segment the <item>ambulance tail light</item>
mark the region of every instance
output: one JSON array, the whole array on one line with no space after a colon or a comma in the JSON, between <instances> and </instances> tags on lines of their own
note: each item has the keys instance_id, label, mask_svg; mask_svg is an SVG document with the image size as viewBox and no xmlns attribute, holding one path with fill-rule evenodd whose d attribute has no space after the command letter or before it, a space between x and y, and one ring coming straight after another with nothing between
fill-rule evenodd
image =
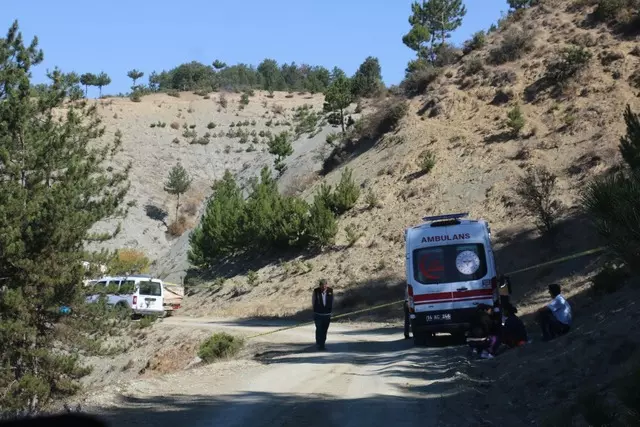
<instances>
[{"instance_id":1,"label":"ambulance tail light","mask_svg":"<svg viewBox=\"0 0 640 427\"><path fill-rule=\"evenodd\" d=\"M414 312L415 314L415 309L414 296L413 289L412 285L408 284L407 286L408 292L408 300L409 312L413 314Z\"/></svg>"},{"instance_id":2,"label":"ambulance tail light","mask_svg":"<svg viewBox=\"0 0 640 427\"><path fill-rule=\"evenodd\" d=\"M132 301L132 305L135 307L137 304L137 298L139 298L135 295L134 294Z\"/></svg>"}]
</instances>

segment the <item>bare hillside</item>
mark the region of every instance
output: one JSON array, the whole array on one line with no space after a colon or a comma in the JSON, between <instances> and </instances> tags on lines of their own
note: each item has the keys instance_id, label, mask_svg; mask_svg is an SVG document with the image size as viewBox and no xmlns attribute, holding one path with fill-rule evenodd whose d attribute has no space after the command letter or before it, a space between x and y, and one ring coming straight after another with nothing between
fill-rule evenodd
<instances>
[{"instance_id":1,"label":"bare hillside","mask_svg":"<svg viewBox=\"0 0 640 427\"><path fill-rule=\"evenodd\" d=\"M257 174L264 165L272 166L274 157L268 153L267 142L270 134L275 135L286 130L293 135L301 123L300 112L322 112L323 95L275 93L271 96L258 90L245 107L241 102L241 93L211 93L205 97L182 91L178 97L159 94L144 96L140 103L122 98L110 98L99 100L100 109L107 131L105 138L113 138L117 130L122 133L123 149L116 160L119 166L132 162L130 179L131 185L127 200L131 208L128 216L122 220L122 229L114 239L93 246L112 249L131 248L142 250L154 263L153 272L170 280L179 281L188 266L186 259L189 230L196 224L213 182L222 176L227 168L243 182ZM280 180L280 189L297 192L303 189L304 180L319 169L326 147L326 134L335 130L319 121L294 142L294 154L286 160L288 169ZM181 200L180 214L187 219L187 231L181 236L170 236L166 230L176 217L176 198L165 192L164 187L169 171L178 161L183 165L193 179L190 190ZM117 226L115 221L96 225L96 232L113 232ZM226 107L220 97L226 99Z\"/></svg>"},{"instance_id":2,"label":"bare hillside","mask_svg":"<svg viewBox=\"0 0 640 427\"><path fill-rule=\"evenodd\" d=\"M624 128L622 113L627 103L637 110L640 106L635 85L639 63L635 41L618 38L606 27L585 24L591 7L570 7L567 1L557 6L545 5L526 10L502 23L501 28L489 35L485 46L464 56L456 65L446 68L429 87L427 94L411 99L409 113L396 133L388 134L371 147L361 147L360 153L323 178L328 182L336 183L344 167L349 167L364 190L357 207L340 219L340 230L335 248L311 259L274 263L260 267L258 284L252 288L241 274L228 280L223 288L200 293L187 301L186 313L249 316L293 315L307 310L309 291L320 277L327 277L342 294L342 309L351 308L356 301L364 305L402 298L401 288L404 265L402 234L404 228L417 223L427 214L468 211L471 217L487 219L492 226L500 269L506 272L598 245L578 209L580 191L589 178L606 172L619 161L617 145ZM541 165L558 176L556 196L563 206L558 247L553 250L543 242L534 226L533 219L524 212L514 192L515 183L528 167ZM584 68L567 80L560 91L544 78L548 64L556 60L562 49L574 44L587 50L591 55ZM525 282L536 281L537 290L548 280L572 281L569 274L582 263L578 262L516 278L523 284L518 291L520 297L529 292ZM505 127L507 113L520 104L526 124L517 136ZM495 60L517 36L526 46L506 61ZM420 157L427 149L435 154L436 165L428 174L420 175ZM381 206L371 209L365 205L364 195L369 189L378 197ZM361 236L352 246L348 245L345 229L352 225ZM322 181L318 181L304 193L310 197Z\"/></svg>"}]
</instances>

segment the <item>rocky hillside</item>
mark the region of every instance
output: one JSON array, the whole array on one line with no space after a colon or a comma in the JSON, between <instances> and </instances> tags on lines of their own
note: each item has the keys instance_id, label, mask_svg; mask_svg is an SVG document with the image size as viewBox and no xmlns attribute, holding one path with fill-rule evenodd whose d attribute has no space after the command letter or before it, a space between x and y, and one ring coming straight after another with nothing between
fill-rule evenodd
<instances>
[{"instance_id":1,"label":"rocky hillside","mask_svg":"<svg viewBox=\"0 0 640 427\"><path fill-rule=\"evenodd\" d=\"M250 286L243 273L229 278L223 287L196 294L187 303L186 313L253 316L292 315L307 309L309 291L320 277L327 277L342 294L343 309L357 300L364 304L401 298L401 288L390 286L402 283L404 264L402 230L429 214L469 211L471 217L487 219L493 228L500 270L507 272L568 253L598 246L578 208L581 190L590 178L606 172L619 162L618 142L625 129L622 116L626 103L638 111L638 78L640 61L636 42L616 34L603 24L595 25L589 20L593 7L586 2L545 3L508 17L473 50L435 76L425 93L409 100L409 111L397 130L386 134L374 144L358 146L348 160L305 191L310 197L322 181L336 183L344 167L349 167L364 190L357 207L340 219L336 247L310 259L288 260L263 266L245 266L259 273ZM555 250L545 244L515 193L516 183L529 167L543 166L557 177L554 197L561 203L560 233ZM537 279L533 292L549 280L572 281L568 274L582 264L568 264L556 269L547 269L519 278L521 295L529 292L529 283ZM525 123L516 132L506 124L509 112L519 106ZM435 156L435 167L427 174L420 173L422 160L428 151ZM364 195L370 190L379 202L377 207L367 206Z\"/></svg>"},{"instance_id":2,"label":"rocky hillside","mask_svg":"<svg viewBox=\"0 0 640 427\"><path fill-rule=\"evenodd\" d=\"M302 134L293 143L294 153L285 160L288 169L278 182L282 191L301 192L309 177L321 167L324 154L329 147L326 143L326 134L335 130L319 117L303 120L322 111L324 96L305 93L293 94L277 92L270 96L267 92L256 91L244 106L241 93L213 93L204 96L181 91L177 97L161 94L144 96L139 103L125 98L108 98L97 101L107 130L105 138L112 139L117 131L122 133L122 151L116 159L117 165L133 164L130 174L131 188L128 194L129 215L121 221L122 228L115 238L93 246L111 249L130 248L142 251L154 262L152 272L170 280L180 281L188 266L186 259L189 232L197 223L203 204L210 193L213 182L222 176L226 168L237 175L242 183L256 175L263 166L273 166L274 156L268 153L267 142L270 136L287 130L293 137L298 129ZM193 179L191 189L181 198L179 215L186 219L184 235L176 236L168 232L168 228L176 219L176 198L163 190L170 170L178 161L182 164ZM96 225L96 233L113 232L117 226L116 220Z\"/></svg>"}]
</instances>

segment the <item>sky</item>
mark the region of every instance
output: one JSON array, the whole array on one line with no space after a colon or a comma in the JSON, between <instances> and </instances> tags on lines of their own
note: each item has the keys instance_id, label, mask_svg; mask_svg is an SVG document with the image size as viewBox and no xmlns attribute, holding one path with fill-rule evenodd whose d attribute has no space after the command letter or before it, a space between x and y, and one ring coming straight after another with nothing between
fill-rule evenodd
<instances>
[{"instance_id":1,"label":"sky","mask_svg":"<svg viewBox=\"0 0 640 427\"><path fill-rule=\"evenodd\" d=\"M155 0L112 0L96 3L79 0L3 0L0 16L0 37L4 37L10 25L16 18L26 41L38 36L40 48L44 51L44 62L33 71L34 83L45 82L46 70L57 66L64 72L106 72L112 79L112 84L103 90L107 94L124 93L130 91L131 81L125 74L134 68L146 73L141 82L146 84L148 75L153 71L168 70L182 63L194 60L207 64L219 59L229 64L242 63L257 65L266 57L282 62L325 66L330 69L337 65L351 76L367 56L376 56L380 61L384 81L387 85L396 84L402 80L407 62L415 56L402 42L402 37L409 29L408 18L411 12L411 0L245 0L241 1L217 0L183 0L179 1ZM487 28L509 9L505 0L465 0L467 12L462 25L454 34L451 41L460 45L475 32Z\"/></svg>"}]
</instances>

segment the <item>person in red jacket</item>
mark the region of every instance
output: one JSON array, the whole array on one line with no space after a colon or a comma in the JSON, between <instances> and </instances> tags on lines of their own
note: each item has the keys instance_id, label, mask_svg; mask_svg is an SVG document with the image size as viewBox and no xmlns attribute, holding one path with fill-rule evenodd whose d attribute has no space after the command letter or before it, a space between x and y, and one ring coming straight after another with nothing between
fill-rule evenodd
<instances>
[{"instance_id":1,"label":"person in red jacket","mask_svg":"<svg viewBox=\"0 0 640 427\"><path fill-rule=\"evenodd\" d=\"M312 305L314 313L314 318L316 330L315 335L317 348L324 351L327 333L331 320L332 309L333 301L333 289L329 287L326 279L321 279L318 287L313 290L312 299Z\"/></svg>"}]
</instances>

